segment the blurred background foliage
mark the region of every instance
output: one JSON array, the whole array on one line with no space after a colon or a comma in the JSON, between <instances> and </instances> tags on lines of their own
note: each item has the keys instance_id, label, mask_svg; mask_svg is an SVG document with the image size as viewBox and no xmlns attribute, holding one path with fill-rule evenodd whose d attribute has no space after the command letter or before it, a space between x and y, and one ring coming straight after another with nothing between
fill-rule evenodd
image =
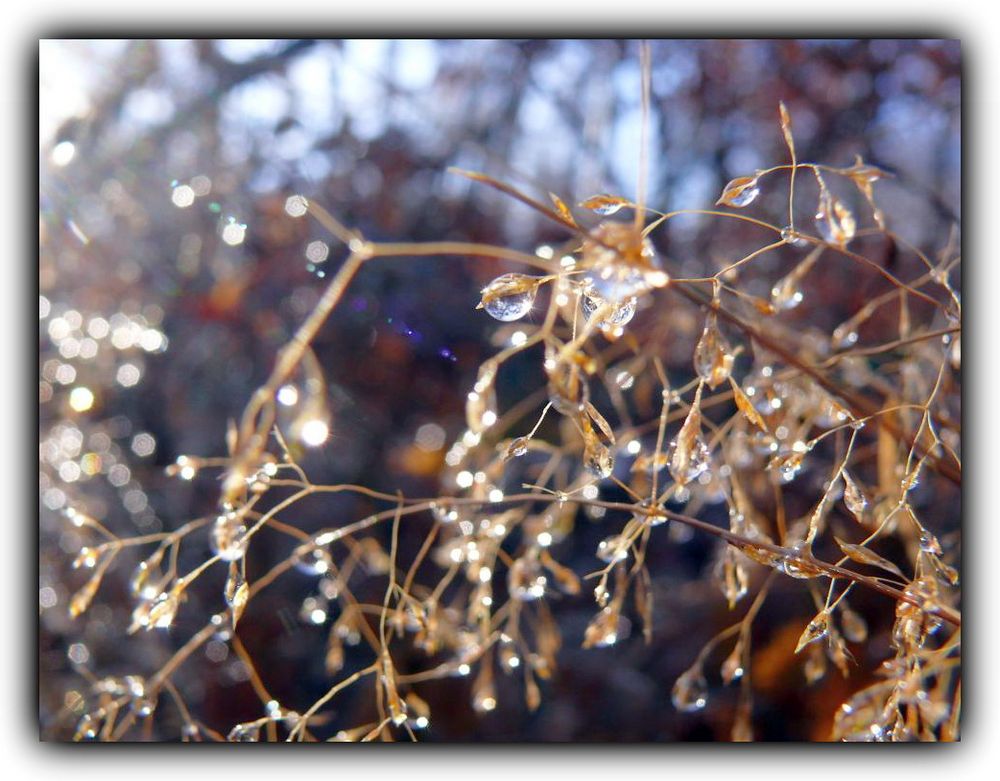
<instances>
[{"instance_id":1,"label":"blurred background foliage","mask_svg":"<svg viewBox=\"0 0 1000 781\"><path fill-rule=\"evenodd\" d=\"M60 510L81 507L123 536L169 529L214 510L218 488L210 478L182 483L163 474L179 454L223 455L226 427L270 369L275 353L310 310L346 250L314 223L285 214L286 197L300 192L376 241L472 240L531 250L541 242L562 242L566 234L514 200L445 171L448 166L487 172L543 198L551 190L572 204L598 192L635 196L640 132L640 79L636 43L613 40L58 41L40 46L40 419L40 724L44 739L71 736L85 681L73 666L104 673L152 673L216 607L217 591L192 598L171 630L121 639L129 618L127 556L110 573L93 609L73 623L65 604L80 580L68 565L82 542ZM653 42L649 205L661 210L711 207L727 180L788 159L777 123L779 99L791 110L800 159L848 166L857 154L895 174L876 190L893 230L931 254L942 247L960 216L960 48L955 41L863 40L664 40ZM434 495L446 443L463 431L463 400L481 361L496 350L497 323L475 311L479 289L504 269L499 262L429 258L375 263L365 269L314 345L329 384L333 421L331 441L303 461L314 481L355 483L410 495ZM721 693L717 707L693 715L676 713L668 702L671 683L727 618L723 599L703 578L713 548L704 540L675 537L651 549L657 622L651 646L637 637L608 649L579 649L592 604L585 595L553 605L565 637L559 665L537 712L529 715L513 688L488 718L471 718L466 680L446 680L421 691L435 713L429 740L605 741L727 739L735 697ZM792 649L811 606L803 589L779 590L755 628L758 739L825 739L835 706L870 679L833 675L808 688ZM272 691L291 707L304 707L328 686L322 663L325 633L298 616L311 581L293 575L252 603L240 633ZM259 714L242 665L223 643L211 643L175 679L193 708L219 728ZM674 275L701 275L744 255L760 239L743 226L688 216L655 238ZM835 262L815 274L791 324L830 330L883 288ZM661 354L671 375L686 382L700 320L694 310L667 296L655 305L670 329ZM296 521L307 530L359 517L370 509L356 497L302 503ZM589 572L603 521L583 521L562 560ZM860 669L871 671L888 652L887 623L859 597L857 606L874 624ZM780 252L760 260L761 277L743 280L749 292L766 296L785 263ZM362 691L345 694L336 718L360 724L369 698ZM786 191L778 185L755 205L755 214L780 222ZM902 279L920 273L914 259L884 248L882 260ZM516 368L501 380L501 405L523 396ZM171 740L179 733L167 723L151 736ZM801 187L802 209L810 209L816 194ZM403 544L419 545L424 529L415 527ZM257 545L253 570L271 564Z\"/></svg>"}]
</instances>

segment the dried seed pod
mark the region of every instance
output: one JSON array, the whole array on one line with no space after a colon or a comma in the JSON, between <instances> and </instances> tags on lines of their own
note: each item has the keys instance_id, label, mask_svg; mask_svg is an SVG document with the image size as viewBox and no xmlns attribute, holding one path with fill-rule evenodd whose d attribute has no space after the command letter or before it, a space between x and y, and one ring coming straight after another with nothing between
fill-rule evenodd
<instances>
[{"instance_id":1,"label":"dried seed pod","mask_svg":"<svg viewBox=\"0 0 1000 781\"><path fill-rule=\"evenodd\" d=\"M676 438L671 442L669 450L669 471L678 485L683 486L696 479L710 468L710 454L707 446L701 436L701 386L699 386L690 410Z\"/></svg>"},{"instance_id":2,"label":"dried seed pod","mask_svg":"<svg viewBox=\"0 0 1000 781\"><path fill-rule=\"evenodd\" d=\"M830 616L828 611L824 609L811 620L801 635L796 646L795 653L799 653L803 647L820 639L826 636L829 631Z\"/></svg>"},{"instance_id":3,"label":"dried seed pod","mask_svg":"<svg viewBox=\"0 0 1000 781\"><path fill-rule=\"evenodd\" d=\"M735 358L729 345L719 330L715 313L710 313L706 319L706 324L700 339L696 346L694 354L694 367L697 374L713 389L730 378Z\"/></svg>"}]
</instances>

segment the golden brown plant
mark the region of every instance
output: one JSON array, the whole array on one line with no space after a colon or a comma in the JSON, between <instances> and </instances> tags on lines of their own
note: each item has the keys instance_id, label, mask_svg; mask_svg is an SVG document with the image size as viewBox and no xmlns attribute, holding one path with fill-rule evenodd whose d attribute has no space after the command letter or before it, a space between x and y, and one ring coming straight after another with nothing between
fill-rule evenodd
<instances>
[{"instance_id":1,"label":"golden brown plant","mask_svg":"<svg viewBox=\"0 0 1000 781\"><path fill-rule=\"evenodd\" d=\"M67 520L92 538L73 564L89 574L69 605L74 617L88 610L108 569L126 548L143 552L132 581L135 606L129 634L169 627L210 571L225 572L217 610L152 676L93 679L78 739L134 739L164 707L181 714L183 740L413 740L435 717L418 686L452 676L469 677L473 710L488 714L503 697L521 696L530 711L538 707L564 639L549 604L561 594L593 593L593 614L581 641L587 650L624 642L635 623L648 644L655 629L653 577L647 557L651 539L685 528L718 541L711 576L732 616L676 680L671 701L681 713L710 707L714 679L736 687L731 739L752 740L758 638L752 631L765 606L781 613L772 591L781 579L797 580L814 605L791 655L804 657L803 685L872 661L856 658L869 639L866 621L850 604L858 592L874 591L893 614L889 652L832 714L831 740L957 740L961 705L958 540L941 541L912 497L917 486L961 485L959 398L961 303L952 281L960 260L951 241L934 260L896 235L878 205L874 186L889 174L861 160L841 167L799 161L792 117L782 103L775 114L791 160L736 178L723 189L717 207L659 212L643 203L612 194L594 194L573 207L554 193L545 203L483 173L455 172L531 206L563 230L563 243L530 251L467 242L389 243L372 241L300 195L287 199L287 220L311 215L343 245L347 256L230 431L226 456L183 455L170 470L181 481L220 477L218 515L189 520L173 531L122 539L80 510L68 510ZM326 380L310 346L357 276L370 264L430 256L497 262L511 266L482 289L478 307L501 323L518 322L466 392L466 427L447 448L438 496L416 497L313 482L299 461L300 446L324 443L338 423L326 405ZM263 591L293 568L315 577L315 591L301 605L305 619L322 625L338 607L325 648L329 691L311 703L279 703L268 692L268 669L259 669L239 639L242 616ZM246 666L262 709L258 719L221 728L190 712L171 679L196 651L212 640L226 642ZM709 277L684 277L678 262L657 250L656 238L684 214L745 223L759 238L751 251L725 262ZM809 305L808 279L823 263L880 279L885 291L833 328L797 325L785 316ZM380 509L307 535L296 525L296 505L310 497L344 493L361 495ZM575 572L557 557L585 514L608 527L591 572ZM514 360L533 362L536 381L515 404L501 405L496 380ZM377 714L369 724L340 723L335 698L349 687L365 688ZM286 539L285 556L251 581L246 566L266 529ZM872 256L885 241L916 257L926 270L914 279L900 279ZM764 191L788 185L787 213L771 220L743 213ZM790 263L786 274L768 281L770 296L751 283L758 259L773 252ZM824 476L805 513L783 494L806 473ZM214 553L189 572L177 568L180 546L206 536ZM669 377L661 357L668 341L691 354L691 375ZM428 530L416 554L401 558L400 531L415 522ZM669 315L648 328L647 312L670 307L687 312L688 328L674 326ZM858 334L874 320L895 322L892 337L868 342ZM810 215L799 213L795 194L812 185L816 204ZM701 517L711 505L729 510L725 528ZM368 585L375 579L383 596L373 601Z\"/></svg>"}]
</instances>

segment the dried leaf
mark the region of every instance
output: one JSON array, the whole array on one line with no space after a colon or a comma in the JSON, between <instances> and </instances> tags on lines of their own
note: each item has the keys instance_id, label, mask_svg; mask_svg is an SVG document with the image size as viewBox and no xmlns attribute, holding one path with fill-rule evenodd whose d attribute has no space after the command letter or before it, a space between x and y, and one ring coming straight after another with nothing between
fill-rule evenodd
<instances>
[{"instance_id":1,"label":"dried leaf","mask_svg":"<svg viewBox=\"0 0 1000 781\"><path fill-rule=\"evenodd\" d=\"M699 385L692 405L676 438L669 465L669 469L676 482L682 486L696 477L698 472L705 471L701 467L701 451L704 446L700 436L701 428L701 385ZM698 447L700 441L702 448Z\"/></svg>"},{"instance_id":2,"label":"dried leaf","mask_svg":"<svg viewBox=\"0 0 1000 781\"><path fill-rule=\"evenodd\" d=\"M735 358L729 345L719 330L715 316L712 312L707 318L703 332L696 346L694 354L694 367L696 372L709 386L713 390L720 384L730 377Z\"/></svg>"},{"instance_id":3,"label":"dried leaf","mask_svg":"<svg viewBox=\"0 0 1000 781\"><path fill-rule=\"evenodd\" d=\"M570 210L563 200L553 193L550 192L549 194L552 201L555 206L557 211L563 218L565 222L576 225L576 222Z\"/></svg>"},{"instance_id":4,"label":"dried leaf","mask_svg":"<svg viewBox=\"0 0 1000 781\"><path fill-rule=\"evenodd\" d=\"M610 450L597 436L588 420L583 419L582 431L584 438L583 462L586 469L601 480L611 476L614 466L614 458Z\"/></svg>"},{"instance_id":5,"label":"dried leaf","mask_svg":"<svg viewBox=\"0 0 1000 781\"><path fill-rule=\"evenodd\" d=\"M772 316L777 313L778 309L773 303L757 296L749 296L751 303L760 314L766 316Z\"/></svg>"},{"instance_id":6,"label":"dried leaf","mask_svg":"<svg viewBox=\"0 0 1000 781\"><path fill-rule=\"evenodd\" d=\"M858 155L854 165L845 171L846 175L852 180L872 208L873 216L880 229L885 227L883 214L874 201L873 183L880 179L893 176L887 172L877 167L864 163L860 155Z\"/></svg>"},{"instance_id":7,"label":"dried leaf","mask_svg":"<svg viewBox=\"0 0 1000 781\"><path fill-rule=\"evenodd\" d=\"M551 573L562 590L566 593L573 595L580 593L580 581L578 576L571 570L555 561L549 553L543 550L540 555L540 559L544 565Z\"/></svg>"},{"instance_id":8,"label":"dried leaf","mask_svg":"<svg viewBox=\"0 0 1000 781\"><path fill-rule=\"evenodd\" d=\"M235 561L230 563L229 572L224 589L224 598L231 608L232 627L235 628L245 608L249 595L249 588L244 576L239 562Z\"/></svg>"},{"instance_id":9,"label":"dried leaf","mask_svg":"<svg viewBox=\"0 0 1000 781\"><path fill-rule=\"evenodd\" d=\"M506 461L522 456L528 452L528 445L529 441L527 437L519 437L511 441L504 455L504 461Z\"/></svg>"},{"instance_id":10,"label":"dried leaf","mask_svg":"<svg viewBox=\"0 0 1000 781\"><path fill-rule=\"evenodd\" d=\"M896 565L867 548L863 546L849 543L835 537L837 543L846 556L859 563L877 567L892 573L904 580L906 579L902 572Z\"/></svg>"},{"instance_id":11,"label":"dried leaf","mask_svg":"<svg viewBox=\"0 0 1000 781\"><path fill-rule=\"evenodd\" d=\"M454 167L449 167L448 172L463 176L471 180L483 183L517 200L560 223L566 224L562 215L521 192L512 186L483 173L469 171ZM573 228L578 227L574 222L566 225Z\"/></svg>"},{"instance_id":12,"label":"dried leaf","mask_svg":"<svg viewBox=\"0 0 1000 781\"><path fill-rule=\"evenodd\" d=\"M527 708L532 712L538 709L541 701L541 695L539 687L527 667L525 666L526 675L525 680L525 700Z\"/></svg>"},{"instance_id":13,"label":"dried leaf","mask_svg":"<svg viewBox=\"0 0 1000 781\"><path fill-rule=\"evenodd\" d=\"M97 591L101 581L99 574L89 579L72 597L69 604L69 614L74 619L86 611L93 599Z\"/></svg>"},{"instance_id":14,"label":"dried leaf","mask_svg":"<svg viewBox=\"0 0 1000 781\"><path fill-rule=\"evenodd\" d=\"M232 624L234 630L243 613L249 597L249 585L244 581L237 589L233 597L232 604Z\"/></svg>"},{"instance_id":15,"label":"dried leaf","mask_svg":"<svg viewBox=\"0 0 1000 781\"><path fill-rule=\"evenodd\" d=\"M754 733L752 723L752 705L749 697L742 696L738 707L731 732L731 742L753 742L754 738Z\"/></svg>"},{"instance_id":16,"label":"dried leaf","mask_svg":"<svg viewBox=\"0 0 1000 781\"><path fill-rule=\"evenodd\" d=\"M588 400L585 404L586 412L597 426L606 439L613 445L615 442L615 437L613 429L601 413Z\"/></svg>"},{"instance_id":17,"label":"dried leaf","mask_svg":"<svg viewBox=\"0 0 1000 781\"><path fill-rule=\"evenodd\" d=\"M783 101L779 101L779 112L782 132L786 143L793 159L796 157L794 141L792 133L792 125L789 113Z\"/></svg>"},{"instance_id":18,"label":"dried leaf","mask_svg":"<svg viewBox=\"0 0 1000 781\"><path fill-rule=\"evenodd\" d=\"M731 376L729 379L734 395L734 400L738 409L751 423L764 431L767 431L767 427L763 418L754 406L747 395Z\"/></svg>"},{"instance_id":19,"label":"dried leaf","mask_svg":"<svg viewBox=\"0 0 1000 781\"><path fill-rule=\"evenodd\" d=\"M805 543L809 545L814 541L821 528L826 515L828 513L830 504L829 497L830 489L828 489L815 508L809 519L808 530L805 539Z\"/></svg>"}]
</instances>

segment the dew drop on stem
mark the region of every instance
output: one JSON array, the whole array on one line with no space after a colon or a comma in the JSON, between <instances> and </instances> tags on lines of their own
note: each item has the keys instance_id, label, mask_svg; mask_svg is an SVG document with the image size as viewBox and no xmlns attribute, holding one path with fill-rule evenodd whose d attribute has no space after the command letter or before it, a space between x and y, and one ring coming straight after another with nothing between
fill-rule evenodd
<instances>
[{"instance_id":1,"label":"dew drop on stem","mask_svg":"<svg viewBox=\"0 0 1000 781\"><path fill-rule=\"evenodd\" d=\"M682 674L676 681L672 690L671 700L676 709L682 712L693 712L703 709L707 703L708 691L707 681L700 667L694 667Z\"/></svg>"},{"instance_id":2,"label":"dew drop on stem","mask_svg":"<svg viewBox=\"0 0 1000 781\"><path fill-rule=\"evenodd\" d=\"M540 282L540 278L511 273L500 276L488 284L481 292L481 301L478 308L483 308L493 318L506 322L518 320L525 316L532 308Z\"/></svg>"}]
</instances>

